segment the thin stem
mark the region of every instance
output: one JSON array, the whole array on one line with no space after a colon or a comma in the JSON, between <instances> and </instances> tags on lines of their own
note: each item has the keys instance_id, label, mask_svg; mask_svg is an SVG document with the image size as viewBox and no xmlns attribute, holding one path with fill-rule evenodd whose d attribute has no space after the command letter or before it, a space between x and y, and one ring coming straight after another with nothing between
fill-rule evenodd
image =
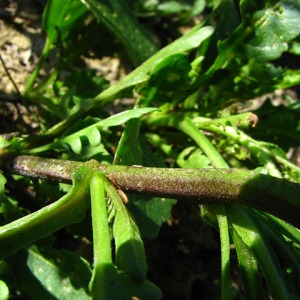
<instances>
[{"instance_id":1,"label":"thin stem","mask_svg":"<svg viewBox=\"0 0 300 300\"><path fill-rule=\"evenodd\" d=\"M18 97L18 101L20 101L22 98L20 91L14 80L11 75L7 67L6 66L1 54L0 55L0 60L3 67L5 71L5 72L9 78L15 89Z\"/></svg>"},{"instance_id":2,"label":"thin stem","mask_svg":"<svg viewBox=\"0 0 300 300\"><path fill-rule=\"evenodd\" d=\"M185 169L163 168L154 168L135 166L122 166L116 165L100 164L95 161L94 164L98 166L99 171L105 172L105 175L115 181L120 188L127 192L152 196L165 197L187 200L191 200L203 203L231 202L248 206L268 212L300 228L300 221L299 217L300 211L300 185L287 180L257 173L253 171L234 169ZM9 168L10 172L26 176L67 182L71 182L71 174L84 163L29 156L19 156L14 159L12 164Z\"/></svg>"},{"instance_id":3,"label":"thin stem","mask_svg":"<svg viewBox=\"0 0 300 300\"><path fill-rule=\"evenodd\" d=\"M229 168L228 164L226 162L221 155L213 146L209 140L207 138L197 127L192 121L189 117L185 117L182 122L179 122L177 126L178 129L185 133L192 138L209 158L214 166L220 168Z\"/></svg>"}]
</instances>

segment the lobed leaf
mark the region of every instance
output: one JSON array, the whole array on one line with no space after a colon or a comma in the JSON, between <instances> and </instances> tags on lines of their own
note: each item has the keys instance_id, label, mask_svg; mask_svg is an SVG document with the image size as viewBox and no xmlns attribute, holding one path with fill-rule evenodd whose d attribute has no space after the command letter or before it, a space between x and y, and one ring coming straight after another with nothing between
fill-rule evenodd
<instances>
[{"instance_id":1,"label":"lobed leaf","mask_svg":"<svg viewBox=\"0 0 300 300\"><path fill-rule=\"evenodd\" d=\"M83 138L87 139L90 144L95 147L99 145L101 141L101 135L98 128L96 124L87 127L72 134L66 136L60 139L60 143L64 144L68 144L71 148L76 154L80 154L82 150L82 140Z\"/></svg>"},{"instance_id":2,"label":"lobed leaf","mask_svg":"<svg viewBox=\"0 0 300 300\"><path fill-rule=\"evenodd\" d=\"M84 140L88 142L91 146L95 147L100 145L101 139L101 133L100 135L101 128L106 127L118 126L134 118L138 118L145 114L147 114L159 110L156 108L140 108L122 112L114 115L106 119L97 122L91 125L87 126L88 123L95 122L89 117L75 125L75 127L69 129L69 131L74 131L75 128L80 127L84 127L84 128L75 132L70 134L66 133L65 136L59 139L59 143L64 144L68 144L71 148L76 154L80 154L82 150L82 145ZM58 143L56 141L56 146Z\"/></svg>"}]
</instances>

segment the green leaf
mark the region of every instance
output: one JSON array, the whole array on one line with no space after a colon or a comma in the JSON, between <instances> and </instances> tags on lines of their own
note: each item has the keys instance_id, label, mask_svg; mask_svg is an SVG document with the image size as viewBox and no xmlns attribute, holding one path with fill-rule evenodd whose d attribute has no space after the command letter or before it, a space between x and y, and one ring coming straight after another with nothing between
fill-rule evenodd
<instances>
[{"instance_id":1,"label":"green leaf","mask_svg":"<svg viewBox=\"0 0 300 300\"><path fill-rule=\"evenodd\" d=\"M93 295L93 299L101 299L105 300L116 299L128 299L135 296L141 299L162 299L161 291L153 284L145 279L147 267L144 247L137 228L132 218L128 212L114 186L104 175L96 170L97 173L93 176L90 183L92 203L93 231L94 241L94 262L95 266L91 283ZM112 231L115 242L116 251L115 255L117 267L112 263L111 242L110 234L108 224L108 220L113 222ZM107 213L104 189L108 197L108 211Z\"/></svg>"},{"instance_id":2,"label":"green leaf","mask_svg":"<svg viewBox=\"0 0 300 300\"><path fill-rule=\"evenodd\" d=\"M192 146L185 149L179 154L176 163L182 168L206 168L210 167L210 161L207 156L204 155L202 151L198 148Z\"/></svg>"},{"instance_id":3,"label":"green leaf","mask_svg":"<svg viewBox=\"0 0 300 300\"><path fill-rule=\"evenodd\" d=\"M187 59L187 55L180 53L171 55L156 65L153 69L150 74L150 78L142 87L138 89L138 93L142 95L142 99L139 99L139 105L144 106L149 105L152 101L160 103L168 102L171 103L178 103L182 101L187 95L191 91L187 91L190 83L189 73L191 69L191 66Z\"/></svg>"},{"instance_id":4,"label":"green leaf","mask_svg":"<svg viewBox=\"0 0 300 300\"><path fill-rule=\"evenodd\" d=\"M67 0L63 1L57 0L49 0L46 7L44 11L43 17L42 28L47 34L48 44L53 45L56 41L59 34L62 43L66 41L69 35L70 30L74 30L84 26L84 22L88 12L87 8L80 1L76 0Z\"/></svg>"},{"instance_id":5,"label":"green leaf","mask_svg":"<svg viewBox=\"0 0 300 300\"><path fill-rule=\"evenodd\" d=\"M239 263L239 267L241 271L245 293L249 299L264 299L264 295L262 289L261 278L257 262L251 251L244 242L235 229L231 228L231 235L232 235L238 258Z\"/></svg>"},{"instance_id":6,"label":"green leaf","mask_svg":"<svg viewBox=\"0 0 300 300\"><path fill-rule=\"evenodd\" d=\"M229 75L225 73L225 76L233 77L235 71L238 77L241 63L246 64L249 59L253 59L257 62L262 63L279 58L282 53L288 50L288 43L300 33L300 28L298 20L300 15L300 1L284 0L282 1L269 1L263 2L245 1L241 1L241 11L242 19L239 26L225 39L221 39L217 44L218 51L218 55L206 74L203 78L199 79L201 83L205 82L218 75L217 71L226 68L230 71ZM254 78L244 76L241 82L243 86L237 94L243 93L247 94L248 89L251 93L247 99L251 98L252 90L260 89L264 93L273 91L272 86L262 88L257 84L252 87L248 85ZM229 80L228 86L236 88L237 81ZM215 78L219 81L224 78L224 74L221 78ZM274 74L268 74L269 79ZM266 66L262 65L262 69ZM258 92L255 96L259 96ZM230 94L227 98L231 98ZM222 89L220 93L222 96Z\"/></svg>"},{"instance_id":7,"label":"green leaf","mask_svg":"<svg viewBox=\"0 0 300 300\"><path fill-rule=\"evenodd\" d=\"M150 107L148 108L138 108L130 110L125 111L114 115L106 119L99 122L98 121L98 125L102 127L106 127L117 126L122 124L125 123L131 119L139 118L140 117L145 114L148 114L152 112L160 110L157 108Z\"/></svg>"},{"instance_id":8,"label":"green leaf","mask_svg":"<svg viewBox=\"0 0 300 300\"><path fill-rule=\"evenodd\" d=\"M88 199L89 193L88 186L90 178L92 174L90 172L92 161L90 161L75 171L72 175L73 185L69 193L65 195L55 202L48 205L30 214L16 220L6 225L0 227L0 242L2 247L0 249L0 258L2 259L13 254L14 252L43 237L47 236L56 231L68 225L82 220L89 205Z\"/></svg>"},{"instance_id":9,"label":"green leaf","mask_svg":"<svg viewBox=\"0 0 300 300\"><path fill-rule=\"evenodd\" d=\"M259 140L263 140L267 142L274 143L278 146L287 151L292 147L297 147L300 142L300 106L295 104L274 106L268 99L259 109L255 111L259 119L258 126L250 131L252 136ZM268 134L265 134L267 130Z\"/></svg>"},{"instance_id":10,"label":"green leaf","mask_svg":"<svg viewBox=\"0 0 300 300\"><path fill-rule=\"evenodd\" d=\"M106 204L104 184L107 180L102 172L97 172L97 170L92 169L90 170L93 175L90 181L91 208L92 214L93 240L93 262L94 266L93 273L89 286L90 289L93 294L93 299L107 299L107 296L111 288L109 284L107 284L111 279L112 275L108 274L108 267L115 268L112 261L111 236L108 221L107 202Z\"/></svg>"},{"instance_id":11,"label":"green leaf","mask_svg":"<svg viewBox=\"0 0 300 300\"><path fill-rule=\"evenodd\" d=\"M76 154L80 154L82 150L83 142L86 141L92 146L95 147L99 146L101 141L101 136L100 132L101 128L106 127L118 126L134 118L138 118L145 114L147 114L159 110L156 108L140 108L122 112L114 115L108 118L88 126L87 125L95 121L95 119L88 117L86 119L72 127L65 133L64 137L60 138L58 142L55 143L55 147L59 144L68 144L71 148ZM72 132L80 127L84 128L71 134L69 134L70 130Z\"/></svg>"},{"instance_id":12,"label":"green leaf","mask_svg":"<svg viewBox=\"0 0 300 300\"><path fill-rule=\"evenodd\" d=\"M300 15L300 2L292 0L284 0L282 1L278 1L277 4L267 8L254 14L253 18L255 22L253 25L254 33L245 45L248 56L256 59L262 62L272 60L279 58L282 53L283 52L288 50L288 42L300 34L300 29L299 21Z\"/></svg>"},{"instance_id":13,"label":"green leaf","mask_svg":"<svg viewBox=\"0 0 300 300\"><path fill-rule=\"evenodd\" d=\"M162 199L155 197L147 197L140 195L130 195L130 200L127 206L130 211L133 215L137 223L143 237L152 238L156 237L163 222L165 222L170 216L172 207L176 200L166 198ZM140 120L136 119L131 119L128 123L123 133L116 151L114 163L117 164L133 165L156 166L164 166L160 160L152 152L140 136L139 129L140 131Z\"/></svg>"},{"instance_id":14,"label":"green leaf","mask_svg":"<svg viewBox=\"0 0 300 300\"><path fill-rule=\"evenodd\" d=\"M144 82L149 79L149 72L158 64L171 55L179 53L187 53L191 50L197 47L205 40L212 35L214 29L210 26L206 26L204 27L200 24L193 28L185 35L178 39L155 54L146 61L143 64L121 80L115 85L112 86L94 98L92 101L104 104L111 101L122 91L128 88Z\"/></svg>"},{"instance_id":15,"label":"green leaf","mask_svg":"<svg viewBox=\"0 0 300 300\"><path fill-rule=\"evenodd\" d=\"M130 200L127 206L130 211L134 217L139 227L142 237L150 239L154 239L158 234L161 227L163 223L167 221L170 217L173 206L176 202L176 200L167 198L149 197L141 195L130 195L129 200Z\"/></svg>"},{"instance_id":16,"label":"green leaf","mask_svg":"<svg viewBox=\"0 0 300 300\"><path fill-rule=\"evenodd\" d=\"M32 74L24 91L24 95L28 94L31 90L38 75L40 70L47 59L51 50L55 45L58 39L61 47L65 46L70 40L71 32L77 30L79 31L86 26L85 21L88 11L86 7L78 0L68 0L64 1L56 0L49 0L44 11L42 23L42 29L46 32L47 36L46 42L41 56L37 66ZM57 69L55 69L52 74L56 75Z\"/></svg>"},{"instance_id":17,"label":"green leaf","mask_svg":"<svg viewBox=\"0 0 300 300\"><path fill-rule=\"evenodd\" d=\"M91 145L95 147L99 145L101 141L101 135L96 123L74 133L66 136L60 139L58 143L64 144L68 144L71 148L76 154L80 154L82 150L82 146L83 140L87 140Z\"/></svg>"},{"instance_id":18,"label":"green leaf","mask_svg":"<svg viewBox=\"0 0 300 300\"><path fill-rule=\"evenodd\" d=\"M119 209L116 213L113 225L113 230L116 248L116 264L120 270L123 270L125 274L129 276L134 282L139 283L143 283L146 279L146 274L148 269L146 261L146 258L144 246L140 236L140 233L137 226L131 216L127 213L125 216Z\"/></svg>"},{"instance_id":19,"label":"green leaf","mask_svg":"<svg viewBox=\"0 0 300 300\"><path fill-rule=\"evenodd\" d=\"M300 85L300 71L299 69L295 70L289 70L289 69L284 72L284 76L281 82L277 84L277 88L280 89L285 89L299 85Z\"/></svg>"},{"instance_id":20,"label":"green leaf","mask_svg":"<svg viewBox=\"0 0 300 300\"><path fill-rule=\"evenodd\" d=\"M106 27L123 45L126 49L131 60L136 67L153 55L158 49L151 36L139 22L133 13L124 1L114 0L107 1L103 0L98 1L92 0L87 0L83 2L88 7L98 20L102 22Z\"/></svg>"},{"instance_id":21,"label":"green leaf","mask_svg":"<svg viewBox=\"0 0 300 300\"><path fill-rule=\"evenodd\" d=\"M132 217L125 206L116 190L109 182L105 180L105 188L109 198L109 205L114 206L111 208L113 211L113 236L114 236L116 252L115 257L115 262L118 269L123 271L134 283L143 283L146 279L147 267L145 251L142 239L141 239L139 230Z\"/></svg>"},{"instance_id":22,"label":"green leaf","mask_svg":"<svg viewBox=\"0 0 300 300\"><path fill-rule=\"evenodd\" d=\"M274 253L265 231L261 225L261 222L256 213L244 207L239 207L235 205L230 205L230 207L226 209L229 221L233 228L246 245L251 251L258 262L263 272L270 291L272 296L277 299L290 299L288 290L283 278L277 258Z\"/></svg>"},{"instance_id":23,"label":"green leaf","mask_svg":"<svg viewBox=\"0 0 300 300\"><path fill-rule=\"evenodd\" d=\"M90 265L79 256L66 250L54 250L48 242L40 241L38 246L34 245L30 246L27 250L26 265L22 265L21 278L21 282L24 290L34 299L91 299L91 297L88 293L88 285L91 275Z\"/></svg>"}]
</instances>

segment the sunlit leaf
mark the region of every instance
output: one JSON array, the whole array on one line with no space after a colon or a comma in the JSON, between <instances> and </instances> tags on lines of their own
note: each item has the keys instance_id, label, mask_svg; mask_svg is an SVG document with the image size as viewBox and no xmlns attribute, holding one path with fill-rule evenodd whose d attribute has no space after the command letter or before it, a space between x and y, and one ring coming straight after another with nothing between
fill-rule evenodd
<instances>
[{"instance_id":1,"label":"sunlit leaf","mask_svg":"<svg viewBox=\"0 0 300 300\"><path fill-rule=\"evenodd\" d=\"M156 108L140 108L122 112L112 116L104 120L95 123L75 132L70 134L66 133L64 137L59 140L59 143L64 144L68 144L71 148L76 154L80 154L82 150L82 145L84 141L95 147L99 145L101 141L101 136L100 132L101 128L106 127L118 126L128 121L128 120L140 117L145 114L153 112L159 110ZM79 122L75 127L70 129L70 130L74 131L74 129L79 127L83 127L84 124L88 124L94 121L90 118L86 118L83 122ZM58 145L58 142L55 144Z\"/></svg>"},{"instance_id":2,"label":"sunlit leaf","mask_svg":"<svg viewBox=\"0 0 300 300\"><path fill-rule=\"evenodd\" d=\"M74 30L76 28L84 26L84 19L88 12L87 8L80 1L76 0L68 0L64 1L56 0L48 0L46 8L44 12L42 28L47 34L47 38L51 45L56 42L58 35L63 43L68 37L70 30Z\"/></svg>"},{"instance_id":3,"label":"sunlit leaf","mask_svg":"<svg viewBox=\"0 0 300 300\"><path fill-rule=\"evenodd\" d=\"M117 126L126 123L128 120L141 117L142 115L150 113L159 110L158 108L154 108L148 107L150 108L141 108L129 110L116 114L106 119L99 122L98 125L102 127L106 127Z\"/></svg>"},{"instance_id":4,"label":"sunlit leaf","mask_svg":"<svg viewBox=\"0 0 300 300\"><path fill-rule=\"evenodd\" d=\"M259 61L266 61L275 59L279 57L281 53L288 50L288 42L300 34L300 29L299 21L300 15L300 5L299 1L283 0L285 1L279 1L273 7L269 7L262 11L257 12L254 16L255 23L251 26L254 26L254 34L246 44L246 50L249 56L250 57L254 57Z\"/></svg>"}]
</instances>

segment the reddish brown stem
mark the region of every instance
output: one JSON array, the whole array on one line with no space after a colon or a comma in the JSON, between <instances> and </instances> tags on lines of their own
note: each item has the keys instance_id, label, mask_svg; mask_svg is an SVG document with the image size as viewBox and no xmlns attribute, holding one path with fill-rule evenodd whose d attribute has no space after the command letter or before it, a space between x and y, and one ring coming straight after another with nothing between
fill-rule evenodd
<instances>
[{"instance_id":1,"label":"reddish brown stem","mask_svg":"<svg viewBox=\"0 0 300 300\"><path fill-rule=\"evenodd\" d=\"M103 171L111 179L122 189L127 192L142 194L146 195L179 199L193 200L201 203L230 202L244 205L259 209L273 214L300 228L300 185L289 181L257 173L252 171L233 169L185 169L163 168L153 168L138 166L123 166L94 163L99 165L99 171ZM14 173L30 177L37 177L43 179L67 182L71 182L71 174L84 163L79 162L67 161L29 156L19 156L14 159L13 163L10 167L10 171Z\"/></svg>"}]
</instances>

